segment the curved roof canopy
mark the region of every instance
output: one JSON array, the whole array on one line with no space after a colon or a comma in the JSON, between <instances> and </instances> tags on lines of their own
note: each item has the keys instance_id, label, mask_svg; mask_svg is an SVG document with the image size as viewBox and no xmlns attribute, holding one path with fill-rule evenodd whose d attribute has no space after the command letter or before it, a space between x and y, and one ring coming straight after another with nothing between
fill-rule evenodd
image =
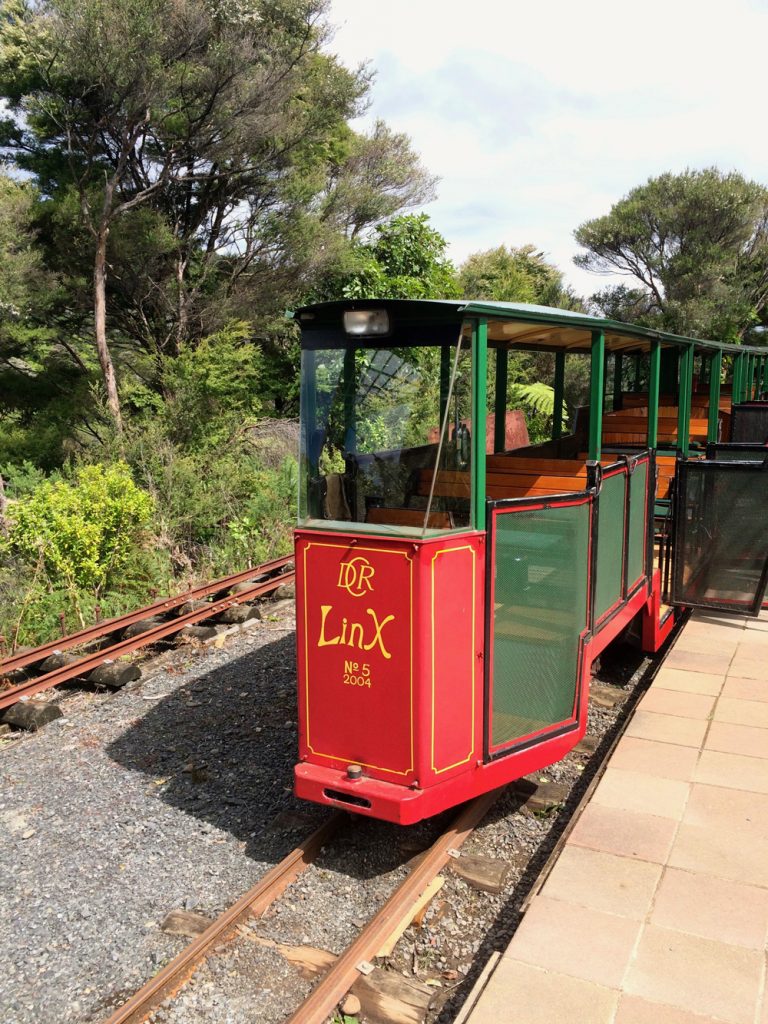
<instances>
[{"instance_id":1,"label":"curved roof canopy","mask_svg":"<svg viewBox=\"0 0 768 1024\"><path fill-rule=\"evenodd\" d=\"M505 346L534 350L549 349L564 349L574 352L590 352L592 331L604 331L606 350L632 353L647 351L651 340L659 340L663 346L687 347L692 344L700 351L748 352L766 355L767 346L741 345L680 336L650 328L628 324L583 313L530 304L479 300L413 300L372 299L334 301L302 307L293 316L303 326L323 326L327 328L341 323L343 311L382 308L389 310L393 317L415 322L458 320L468 317L482 317L488 320L488 342L491 347Z\"/></svg>"}]
</instances>

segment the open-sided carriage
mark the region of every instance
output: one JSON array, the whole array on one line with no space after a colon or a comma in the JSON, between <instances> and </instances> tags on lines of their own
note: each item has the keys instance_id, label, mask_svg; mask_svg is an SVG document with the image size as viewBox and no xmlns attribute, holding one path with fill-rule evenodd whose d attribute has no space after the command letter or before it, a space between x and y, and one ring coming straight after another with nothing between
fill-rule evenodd
<instances>
[{"instance_id":1,"label":"open-sided carriage","mask_svg":"<svg viewBox=\"0 0 768 1024\"><path fill-rule=\"evenodd\" d=\"M559 760L585 732L591 662L608 644L631 627L648 651L658 650L671 628L677 606L758 610L764 598L768 557L763 446L768 437L767 405L759 401L768 370L764 351L670 336L573 312L502 303L381 301L328 303L299 310L302 339L300 523L296 536L300 751L294 782L298 796L403 823L413 822ZM509 383L521 359L551 372L554 392L551 438L509 450ZM581 360L591 399L566 433L563 412L566 360ZM724 444L735 430L741 447Z\"/></svg>"}]
</instances>

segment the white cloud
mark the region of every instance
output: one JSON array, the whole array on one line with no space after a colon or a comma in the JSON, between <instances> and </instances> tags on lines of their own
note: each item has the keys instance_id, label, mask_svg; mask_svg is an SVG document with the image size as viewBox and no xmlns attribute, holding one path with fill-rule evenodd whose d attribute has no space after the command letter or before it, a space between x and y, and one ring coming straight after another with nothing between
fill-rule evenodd
<instances>
[{"instance_id":1,"label":"white cloud","mask_svg":"<svg viewBox=\"0 0 768 1024\"><path fill-rule=\"evenodd\" d=\"M426 166L441 177L438 200L427 208L435 226L450 240L452 257L459 261L471 252L499 245L532 243L548 252L578 290L588 293L603 285L601 279L574 268L572 231L580 222L604 212L633 186L660 172L714 164L768 182L768 154L764 140L764 42L768 35L768 4L763 0L645 0L643 6L621 0L551 0L537 4L479 0L470 5L447 0L332 0L330 18L338 30L331 46L349 66L368 60L378 73L366 122L378 116L410 135Z\"/></svg>"}]
</instances>

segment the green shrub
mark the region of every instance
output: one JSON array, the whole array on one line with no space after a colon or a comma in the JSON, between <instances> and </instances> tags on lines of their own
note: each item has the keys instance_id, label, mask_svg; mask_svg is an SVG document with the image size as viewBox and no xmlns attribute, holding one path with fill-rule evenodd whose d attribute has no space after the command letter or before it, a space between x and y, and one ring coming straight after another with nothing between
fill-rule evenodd
<instances>
[{"instance_id":1,"label":"green shrub","mask_svg":"<svg viewBox=\"0 0 768 1024\"><path fill-rule=\"evenodd\" d=\"M6 543L10 553L31 568L41 572L52 586L63 586L73 591L86 590L96 598L122 582L153 514L152 498L134 483L128 467L121 462L110 466L92 465L79 468L72 482L59 481L42 483L27 497L16 501L10 509L11 525Z\"/></svg>"}]
</instances>

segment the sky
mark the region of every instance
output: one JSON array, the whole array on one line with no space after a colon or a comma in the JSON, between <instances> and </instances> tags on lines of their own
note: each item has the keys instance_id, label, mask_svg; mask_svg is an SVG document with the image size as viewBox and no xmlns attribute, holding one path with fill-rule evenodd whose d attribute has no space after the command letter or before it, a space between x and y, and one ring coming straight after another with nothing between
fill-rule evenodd
<instances>
[{"instance_id":1,"label":"sky","mask_svg":"<svg viewBox=\"0 0 768 1024\"><path fill-rule=\"evenodd\" d=\"M768 184L768 138L765 103L768 0L644 0L641 4L618 0L473 0L330 0L330 21L337 29L329 47L350 67L366 62L376 73L368 110L356 126L363 128L382 117L393 130L406 132L429 171L439 176L438 199L425 207L433 225L448 239L450 257L459 264L470 253L499 246L532 244L546 253L580 294L590 295L610 280L574 267L573 257L579 250L571 234L580 223L604 213L633 187L660 173L716 165Z\"/></svg>"}]
</instances>

